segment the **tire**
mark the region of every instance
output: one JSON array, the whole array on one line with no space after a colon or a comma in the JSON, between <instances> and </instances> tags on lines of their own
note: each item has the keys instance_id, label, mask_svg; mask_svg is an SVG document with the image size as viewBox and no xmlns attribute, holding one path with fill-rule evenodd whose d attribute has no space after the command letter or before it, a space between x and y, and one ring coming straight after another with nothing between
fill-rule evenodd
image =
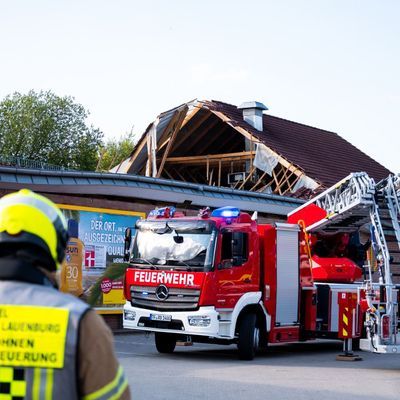
<instances>
[{"instance_id":1,"label":"tire","mask_svg":"<svg viewBox=\"0 0 400 400\"><path fill-rule=\"evenodd\" d=\"M243 360L253 360L258 349L260 340L260 332L257 326L257 319L255 314L245 314L242 319L239 328L238 348L239 358Z\"/></svg>"},{"instance_id":2,"label":"tire","mask_svg":"<svg viewBox=\"0 0 400 400\"><path fill-rule=\"evenodd\" d=\"M174 350L176 346L176 336L172 334L160 333L162 332L156 332L155 335L155 344L158 352L161 353L173 353Z\"/></svg>"}]
</instances>

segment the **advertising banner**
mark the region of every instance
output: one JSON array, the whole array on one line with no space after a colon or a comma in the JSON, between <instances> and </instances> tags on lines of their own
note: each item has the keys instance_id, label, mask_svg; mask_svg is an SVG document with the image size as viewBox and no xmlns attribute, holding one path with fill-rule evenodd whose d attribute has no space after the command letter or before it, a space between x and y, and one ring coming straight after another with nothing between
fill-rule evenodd
<instances>
[{"instance_id":1,"label":"advertising banner","mask_svg":"<svg viewBox=\"0 0 400 400\"><path fill-rule=\"evenodd\" d=\"M108 312L112 310L120 312L125 301L123 294L123 263L125 231L127 227L133 228L132 233L134 234L136 221L141 218L145 218L145 213L127 211L67 205L59 205L67 220L70 239L67 246L65 261L61 269L61 290L75 295L86 301L95 298L96 302L94 306L101 311ZM100 281L100 285L94 285Z\"/></svg>"}]
</instances>

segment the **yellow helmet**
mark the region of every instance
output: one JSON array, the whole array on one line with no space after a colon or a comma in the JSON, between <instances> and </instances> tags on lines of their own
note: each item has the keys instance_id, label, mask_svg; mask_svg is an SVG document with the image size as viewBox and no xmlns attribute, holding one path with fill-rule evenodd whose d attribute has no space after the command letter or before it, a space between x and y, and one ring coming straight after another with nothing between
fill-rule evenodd
<instances>
[{"instance_id":1,"label":"yellow helmet","mask_svg":"<svg viewBox=\"0 0 400 400\"><path fill-rule=\"evenodd\" d=\"M45 251L50 256L50 262L45 262L43 266L51 270L59 268L65 256L65 250L68 239L67 225L64 217L62 213L54 203L48 199L27 189L23 189L17 192L6 195L0 199L0 246L15 245L22 247L25 245L38 247Z\"/></svg>"}]
</instances>

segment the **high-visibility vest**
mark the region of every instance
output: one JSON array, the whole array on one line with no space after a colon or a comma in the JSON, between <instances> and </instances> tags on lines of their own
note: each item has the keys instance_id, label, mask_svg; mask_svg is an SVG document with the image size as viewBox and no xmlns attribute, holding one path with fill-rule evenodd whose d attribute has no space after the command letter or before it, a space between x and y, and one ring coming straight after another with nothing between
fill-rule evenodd
<instances>
[{"instance_id":1,"label":"high-visibility vest","mask_svg":"<svg viewBox=\"0 0 400 400\"><path fill-rule=\"evenodd\" d=\"M90 307L69 294L62 294L53 288L40 285L14 281L0 281L0 398L15 400L25 399L32 400L68 400L79 399L77 363L79 321Z\"/></svg>"}]
</instances>

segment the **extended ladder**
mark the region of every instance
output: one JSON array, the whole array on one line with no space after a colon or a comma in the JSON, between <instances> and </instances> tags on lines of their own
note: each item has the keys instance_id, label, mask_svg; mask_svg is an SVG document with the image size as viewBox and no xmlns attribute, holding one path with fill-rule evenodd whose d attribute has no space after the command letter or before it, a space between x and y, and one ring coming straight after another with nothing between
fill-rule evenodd
<instances>
[{"instance_id":1,"label":"extended ladder","mask_svg":"<svg viewBox=\"0 0 400 400\"><path fill-rule=\"evenodd\" d=\"M365 172L351 174L333 186L288 214L289 218L296 214L300 214L312 205L315 205L326 212L324 217L306 226L307 232L320 233L334 233L353 232L370 221L370 211L371 207L374 203L375 187L375 182Z\"/></svg>"},{"instance_id":2,"label":"extended ladder","mask_svg":"<svg viewBox=\"0 0 400 400\"><path fill-rule=\"evenodd\" d=\"M369 265L369 278L360 289L365 290L369 308L366 319L368 338L361 343L363 349L378 352L400 352L400 341L397 336L398 314L397 303L398 289L391 279L393 275L400 276L399 272L393 272L395 268L400 269L400 175L392 175L376 184L365 172L351 174L335 185L291 212L288 217L303 219L308 210L315 214L311 207L316 207L324 212L321 218L312 218L306 225L306 232L332 234L336 233L355 232L367 223L371 225L371 237L379 268L379 283L373 283L371 265Z\"/></svg>"}]
</instances>

